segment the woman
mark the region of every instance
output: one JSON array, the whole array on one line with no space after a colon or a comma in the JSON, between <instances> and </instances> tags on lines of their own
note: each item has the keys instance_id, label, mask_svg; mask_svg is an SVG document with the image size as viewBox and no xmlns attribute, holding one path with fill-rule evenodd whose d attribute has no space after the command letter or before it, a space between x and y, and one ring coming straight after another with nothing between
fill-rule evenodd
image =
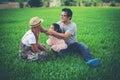
<instances>
[{"instance_id":1,"label":"woman","mask_svg":"<svg viewBox=\"0 0 120 80\"><path fill-rule=\"evenodd\" d=\"M39 44L38 41L40 33L41 32L45 32L45 29L44 31L41 25L43 21L43 20L38 17L34 17L32 18L31 18L29 23L30 25L30 30L27 31L23 37L21 41L19 52L19 58L22 59L35 60L42 59L45 55L46 57L47 52L48 53L46 49L43 45Z\"/></svg>"}]
</instances>

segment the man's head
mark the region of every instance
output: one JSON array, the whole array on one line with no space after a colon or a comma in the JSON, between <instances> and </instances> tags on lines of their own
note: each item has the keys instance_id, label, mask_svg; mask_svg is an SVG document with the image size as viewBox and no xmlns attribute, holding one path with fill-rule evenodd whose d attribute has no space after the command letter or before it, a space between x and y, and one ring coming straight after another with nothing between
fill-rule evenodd
<instances>
[{"instance_id":1,"label":"man's head","mask_svg":"<svg viewBox=\"0 0 120 80\"><path fill-rule=\"evenodd\" d=\"M67 8L63 8L62 11L63 12L67 13L63 15L60 16L65 16L69 18L71 21L72 17L72 13L73 14L71 9Z\"/></svg>"},{"instance_id":2,"label":"man's head","mask_svg":"<svg viewBox=\"0 0 120 80\"><path fill-rule=\"evenodd\" d=\"M32 18L31 18L29 22L29 24L31 29L41 25L41 24L43 21L44 20L36 16Z\"/></svg>"}]
</instances>

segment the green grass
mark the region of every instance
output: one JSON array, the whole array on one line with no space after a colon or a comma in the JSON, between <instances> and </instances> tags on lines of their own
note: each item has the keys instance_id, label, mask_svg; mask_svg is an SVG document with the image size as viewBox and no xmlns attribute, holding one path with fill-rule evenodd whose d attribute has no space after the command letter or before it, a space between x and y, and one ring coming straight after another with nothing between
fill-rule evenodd
<instances>
[{"instance_id":1,"label":"green grass","mask_svg":"<svg viewBox=\"0 0 120 80\"><path fill-rule=\"evenodd\" d=\"M18 54L19 44L21 39L24 34L29 28L29 19L34 16L38 16L44 19L44 21L43 26L48 29L49 29L51 23L59 21L60 13L61 15L61 9L64 7L60 7L58 8L36 8L14 9L6 9L0 10L0 80L119 80L120 76L120 68L119 70L120 62L120 31L120 8L116 7L117 8L107 7L70 7L73 11L73 16L72 21L76 23L77 25L77 37L79 42L83 42L90 48L92 56L98 58L102 61L101 62L100 66L96 68L89 67L89 66L85 64L84 60L77 54L66 55L62 57L60 57L56 58L50 51L50 56L46 61L38 62L28 62L20 61L18 58ZM45 43L48 37L42 33L40 37L39 43L43 43L47 45L47 49L49 49L48 45Z\"/></svg>"}]
</instances>

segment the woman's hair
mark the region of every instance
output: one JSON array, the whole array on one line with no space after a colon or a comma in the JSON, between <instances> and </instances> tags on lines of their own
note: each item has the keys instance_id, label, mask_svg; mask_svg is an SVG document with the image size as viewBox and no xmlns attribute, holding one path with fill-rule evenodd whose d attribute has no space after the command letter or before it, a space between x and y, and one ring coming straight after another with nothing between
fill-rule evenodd
<instances>
[{"instance_id":1,"label":"woman's hair","mask_svg":"<svg viewBox=\"0 0 120 80\"><path fill-rule=\"evenodd\" d=\"M54 30L60 33L62 33L62 31L59 25L60 24L54 23L51 24L54 26Z\"/></svg>"}]
</instances>

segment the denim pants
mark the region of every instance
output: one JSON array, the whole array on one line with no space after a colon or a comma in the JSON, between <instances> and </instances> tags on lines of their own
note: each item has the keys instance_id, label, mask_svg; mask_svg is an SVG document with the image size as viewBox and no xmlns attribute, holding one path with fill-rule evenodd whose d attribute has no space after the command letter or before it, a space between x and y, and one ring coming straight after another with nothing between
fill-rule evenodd
<instances>
[{"instance_id":1,"label":"denim pants","mask_svg":"<svg viewBox=\"0 0 120 80\"><path fill-rule=\"evenodd\" d=\"M85 44L77 42L74 43L68 46L68 48L60 51L59 53L58 51L58 56L60 56L66 53L71 53L71 52L75 53L79 53L83 58L86 62L87 61L91 59L92 59L92 57L89 50Z\"/></svg>"}]
</instances>

